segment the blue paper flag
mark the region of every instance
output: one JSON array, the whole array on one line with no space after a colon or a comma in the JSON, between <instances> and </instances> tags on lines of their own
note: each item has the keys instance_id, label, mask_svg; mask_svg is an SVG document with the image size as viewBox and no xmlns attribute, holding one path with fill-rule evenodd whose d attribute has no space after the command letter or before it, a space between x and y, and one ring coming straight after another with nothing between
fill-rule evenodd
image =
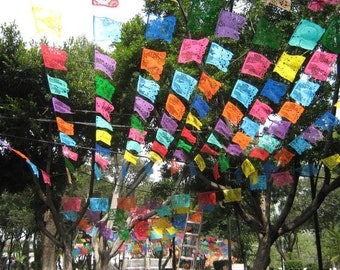
<instances>
[{"instance_id":1,"label":"blue paper flag","mask_svg":"<svg viewBox=\"0 0 340 270\"><path fill-rule=\"evenodd\" d=\"M331 131L331 130L334 126L339 124L339 120L337 119L335 115L334 116L331 112L327 112L315 121L314 125L321 128L322 129L326 131Z\"/></svg>"},{"instance_id":2,"label":"blue paper flag","mask_svg":"<svg viewBox=\"0 0 340 270\"><path fill-rule=\"evenodd\" d=\"M97 41L101 42L106 41L115 42L119 42L121 41L121 37L122 23L112 19L105 17L101 17L93 16L93 32L94 40Z\"/></svg>"},{"instance_id":3,"label":"blue paper flag","mask_svg":"<svg viewBox=\"0 0 340 270\"><path fill-rule=\"evenodd\" d=\"M98 212L96 211L107 212L109 209L109 198L90 198L90 207L91 211Z\"/></svg>"},{"instance_id":4,"label":"blue paper flag","mask_svg":"<svg viewBox=\"0 0 340 270\"><path fill-rule=\"evenodd\" d=\"M139 76L137 87L137 92L141 95L147 98L153 103L155 102L155 99L158 94L160 87L155 81L143 78L142 76Z\"/></svg>"},{"instance_id":5,"label":"blue paper flag","mask_svg":"<svg viewBox=\"0 0 340 270\"><path fill-rule=\"evenodd\" d=\"M35 164L34 164L30 161L26 159L25 160L31 168L34 175L38 178L39 178L39 170Z\"/></svg>"},{"instance_id":6,"label":"blue paper flag","mask_svg":"<svg viewBox=\"0 0 340 270\"><path fill-rule=\"evenodd\" d=\"M163 18L153 14L149 14L145 32L145 36L146 40L153 40L162 39L170 43L172 42L173 35L176 23L176 17L172 16L168 16Z\"/></svg>"},{"instance_id":7,"label":"blue paper flag","mask_svg":"<svg viewBox=\"0 0 340 270\"><path fill-rule=\"evenodd\" d=\"M112 151L108 148L104 147L97 143L96 142L95 148L97 153L99 153L105 156L109 156L111 152Z\"/></svg>"},{"instance_id":8,"label":"blue paper flag","mask_svg":"<svg viewBox=\"0 0 340 270\"><path fill-rule=\"evenodd\" d=\"M194 98L191 105L196 110L198 114L201 119L205 117L207 114L210 108L208 103L207 103L205 99L198 94L195 94Z\"/></svg>"},{"instance_id":9,"label":"blue paper flag","mask_svg":"<svg viewBox=\"0 0 340 270\"><path fill-rule=\"evenodd\" d=\"M302 136L297 136L294 140L289 143L289 147L290 146L300 155L305 151L313 147L312 146L312 145L301 137Z\"/></svg>"},{"instance_id":10,"label":"blue paper flag","mask_svg":"<svg viewBox=\"0 0 340 270\"><path fill-rule=\"evenodd\" d=\"M215 66L224 72L227 72L230 61L232 58L234 54L230 51L224 48L218 44L214 42L212 42L210 47L206 61L206 64L210 64Z\"/></svg>"},{"instance_id":11,"label":"blue paper flag","mask_svg":"<svg viewBox=\"0 0 340 270\"><path fill-rule=\"evenodd\" d=\"M276 81L272 79L268 79L265 84L260 94L261 95L268 98L276 104L278 104L283 96L286 94L287 90L287 85L286 85L283 83Z\"/></svg>"},{"instance_id":12,"label":"blue paper flag","mask_svg":"<svg viewBox=\"0 0 340 270\"><path fill-rule=\"evenodd\" d=\"M66 134L62 132L59 132L60 141L64 144L68 146L76 146L76 142L69 136Z\"/></svg>"},{"instance_id":13,"label":"blue paper flag","mask_svg":"<svg viewBox=\"0 0 340 270\"><path fill-rule=\"evenodd\" d=\"M300 79L296 83L290 95L290 97L303 106L309 106L313 99L316 93L320 86L318 83L315 83L308 81Z\"/></svg>"},{"instance_id":14,"label":"blue paper flag","mask_svg":"<svg viewBox=\"0 0 340 270\"><path fill-rule=\"evenodd\" d=\"M197 84L197 80L191 76L180 71L176 70L173 78L171 87L173 91L184 98L188 101L189 101L191 95Z\"/></svg>"},{"instance_id":15,"label":"blue paper flag","mask_svg":"<svg viewBox=\"0 0 340 270\"><path fill-rule=\"evenodd\" d=\"M254 86L244 81L239 79L234 86L231 96L240 102L247 108L248 108L251 103L252 103L253 99L256 95L258 91L258 89Z\"/></svg>"},{"instance_id":16,"label":"blue paper flag","mask_svg":"<svg viewBox=\"0 0 340 270\"><path fill-rule=\"evenodd\" d=\"M259 124L255 122L249 118L248 117L244 117L242 123L240 127L249 137L254 138L258 132L260 128L260 124Z\"/></svg>"},{"instance_id":17,"label":"blue paper flag","mask_svg":"<svg viewBox=\"0 0 340 270\"><path fill-rule=\"evenodd\" d=\"M267 179L266 175L258 175L258 182L255 184L252 183L252 181L250 181L250 189L253 190L266 190L267 188Z\"/></svg>"}]
</instances>

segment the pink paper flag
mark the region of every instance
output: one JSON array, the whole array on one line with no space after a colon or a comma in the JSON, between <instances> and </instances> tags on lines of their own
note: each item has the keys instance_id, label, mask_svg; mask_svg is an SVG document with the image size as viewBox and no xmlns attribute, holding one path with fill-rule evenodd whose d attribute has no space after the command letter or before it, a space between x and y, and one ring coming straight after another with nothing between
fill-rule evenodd
<instances>
[{"instance_id":1,"label":"pink paper flag","mask_svg":"<svg viewBox=\"0 0 340 270\"><path fill-rule=\"evenodd\" d=\"M97 153L95 155L95 162L97 162L100 167L104 170L106 170L108 166L109 162L108 160L107 160Z\"/></svg>"},{"instance_id":2,"label":"pink paper flag","mask_svg":"<svg viewBox=\"0 0 340 270\"><path fill-rule=\"evenodd\" d=\"M134 128L130 128L129 132L128 137L129 138L142 144L146 143L145 142L145 137L147 133L146 131L142 132Z\"/></svg>"},{"instance_id":3,"label":"pink paper flag","mask_svg":"<svg viewBox=\"0 0 340 270\"><path fill-rule=\"evenodd\" d=\"M197 40L191 39L183 39L178 59L179 64L180 63L186 63L192 61L194 61L198 63L202 63L202 59L208 45L209 41L206 37L202 39Z\"/></svg>"},{"instance_id":4,"label":"pink paper flag","mask_svg":"<svg viewBox=\"0 0 340 270\"><path fill-rule=\"evenodd\" d=\"M72 160L77 161L78 159L78 155L77 153L72 151L71 149L64 145L62 147L62 152L64 156Z\"/></svg>"},{"instance_id":5,"label":"pink paper flag","mask_svg":"<svg viewBox=\"0 0 340 270\"><path fill-rule=\"evenodd\" d=\"M111 103L104 99L100 97L96 97L96 111L100 113L109 123L111 118L110 115L114 109L114 107Z\"/></svg>"},{"instance_id":6,"label":"pink paper flag","mask_svg":"<svg viewBox=\"0 0 340 270\"><path fill-rule=\"evenodd\" d=\"M39 170L41 171L44 183L49 185L50 187L51 185L51 183L49 174L41 169Z\"/></svg>"},{"instance_id":7,"label":"pink paper flag","mask_svg":"<svg viewBox=\"0 0 340 270\"><path fill-rule=\"evenodd\" d=\"M254 52L249 51L247 55L242 67L241 72L242 73L257 77L262 79L270 66L271 63L264 55Z\"/></svg>"},{"instance_id":8,"label":"pink paper flag","mask_svg":"<svg viewBox=\"0 0 340 270\"><path fill-rule=\"evenodd\" d=\"M337 58L337 54L319 51L314 51L313 55L308 63L305 68L304 72L309 75L321 81L326 81L335 63Z\"/></svg>"},{"instance_id":9,"label":"pink paper flag","mask_svg":"<svg viewBox=\"0 0 340 270\"><path fill-rule=\"evenodd\" d=\"M290 171L285 171L281 172L273 173L271 175L274 181L274 184L278 187L290 184L294 182L293 178L292 177L289 172Z\"/></svg>"}]
</instances>

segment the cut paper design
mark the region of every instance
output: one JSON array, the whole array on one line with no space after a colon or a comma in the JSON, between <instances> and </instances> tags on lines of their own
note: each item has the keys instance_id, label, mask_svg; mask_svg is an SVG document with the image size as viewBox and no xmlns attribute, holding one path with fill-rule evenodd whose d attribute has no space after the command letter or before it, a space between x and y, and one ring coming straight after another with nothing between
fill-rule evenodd
<instances>
[{"instance_id":1,"label":"cut paper design","mask_svg":"<svg viewBox=\"0 0 340 270\"><path fill-rule=\"evenodd\" d=\"M138 154L141 152L141 144L137 142L132 140L128 140L126 144L126 150L130 151L130 152L134 153L134 152Z\"/></svg>"},{"instance_id":2,"label":"cut paper design","mask_svg":"<svg viewBox=\"0 0 340 270\"><path fill-rule=\"evenodd\" d=\"M178 148L182 149L188 153L191 151L193 146L189 144L187 144L184 140L180 139L179 140L177 145L177 149Z\"/></svg>"},{"instance_id":3,"label":"cut paper design","mask_svg":"<svg viewBox=\"0 0 340 270\"><path fill-rule=\"evenodd\" d=\"M242 162L241 166L241 170L242 168L243 173L247 178L252 174L256 172L256 170L253 164L247 159L246 159Z\"/></svg>"},{"instance_id":4,"label":"cut paper design","mask_svg":"<svg viewBox=\"0 0 340 270\"><path fill-rule=\"evenodd\" d=\"M101 128L106 129L110 131L113 131L113 129L112 125L103 118L102 117L97 115L96 118L96 126L97 128Z\"/></svg>"},{"instance_id":5,"label":"cut paper design","mask_svg":"<svg viewBox=\"0 0 340 270\"><path fill-rule=\"evenodd\" d=\"M64 211L72 211L79 212L81 208L81 198L79 197L63 197L62 200L62 207Z\"/></svg>"},{"instance_id":6,"label":"cut paper design","mask_svg":"<svg viewBox=\"0 0 340 270\"><path fill-rule=\"evenodd\" d=\"M160 163L163 161L162 157L157 153L153 151L149 151L148 156L148 157L151 162L159 164Z\"/></svg>"},{"instance_id":7,"label":"cut paper design","mask_svg":"<svg viewBox=\"0 0 340 270\"><path fill-rule=\"evenodd\" d=\"M260 125L252 120L248 117L244 117L242 122L240 126L240 127L249 137L254 138L259 130L260 126Z\"/></svg>"},{"instance_id":8,"label":"cut paper design","mask_svg":"<svg viewBox=\"0 0 340 270\"><path fill-rule=\"evenodd\" d=\"M339 122L339 121L335 115L334 115L330 112L325 112L324 114L315 121L314 125L321 128L322 130L330 132L334 126L340 123Z\"/></svg>"},{"instance_id":9,"label":"cut paper design","mask_svg":"<svg viewBox=\"0 0 340 270\"><path fill-rule=\"evenodd\" d=\"M254 191L257 190L266 190L267 188L267 177L264 175L259 175L257 179L257 183L252 183L254 182L250 181L250 190Z\"/></svg>"},{"instance_id":10,"label":"cut paper design","mask_svg":"<svg viewBox=\"0 0 340 270\"><path fill-rule=\"evenodd\" d=\"M198 114L201 119L205 117L207 115L210 108L208 103L198 94L195 94L194 98L191 104L192 107L196 110Z\"/></svg>"},{"instance_id":11,"label":"cut paper design","mask_svg":"<svg viewBox=\"0 0 340 270\"><path fill-rule=\"evenodd\" d=\"M285 167L292 159L292 158L296 155L292 153L285 148L282 148L279 152L274 155L274 159L278 161L278 166Z\"/></svg>"},{"instance_id":12,"label":"cut paper design","mask_svg":"<svg viewBox=\"0 0 340 270\"><path fill-rule=\"evenodd\" d=\"M321 10L323 10L327 3L328 4L335 5L340 2L339 0L311 0L308 4L308 9L309 9L315 12Z\"/></svg>"},{"instance_id":13,"label":"cut paper design","mask_svg":"<svg viewBox=\"0 0 340 270\"><path fill-rule=\"evenodd\" d=\"M222 9L220 12L218 20L215 31L215 36L218 37L227 37L231 38L235 40L239 40L240 34L240 32L245 25L246 23L246 18L236 13L230 12Z\"/></svg>"},{"instance_id":14,"label":"cut paper design","mask_svg":"<svg viewBox=\"0 0 340 270\"><path fill-rule=\"evenodd\" d=\"M50 91L52 94L66 97L67 99L68 97L68 93L69 91L67 83L64 80L47 75L48 82Z\"/></svg>"},{"instance_id":15,"label":"cut paper design","mask_svg":"<svg viewBox=\"0 0 340 270\"><path fill-rule=\"evenodd\" d=\"M336 154L332 155L322 159L321 160L323 163L329 170L333 170L340 162L340 156L339 154Z\"/></svg>"},{"instance_id":16,"label":"cut paper design","mask_svg":"<svg viewBox=\"0 0 340 270\"><path fill-rule=\"evenodd\" d=\"M111 103L104 99L100 97L96 97L96 112L100 113L106 120L106 121L110 122L111 120L111 116L110 116L113 111L114 111L114 107Z\"/></svg>"},{"instance_id":17,"label":"cut paper design","mask_svg":"<svg viewBox=\"0 0 340 270\"><path fill-rule=\"evenodd\" d=\"M227 72L231 60L234 54L230 51L224 48L218 44L214 42L212 42L206 59L206 64L210 64L215 66L219 69L224 72Z\"/></svg>"},{"instance_id":18,"label":"cut paper design","mask_svg":"<svg viewBox=\"0 0 340 270\"><path fill-rule=\"evenodd\" d=\"M262 123L263 123L267 120L269 116L273 111L273 110L270 106L265 103L264 103L257 99L254 103L252 107L249 112L250 115L258 119Z\"/></svg>"},{"instance_id":19,"label":"cut paper design","mask_svg":"<svg viewBox=\"0 0 340 270\"><path fill-rule=\"evenodd\" d=\"M134 110L136 112L137 112L140 117L145 121L149 118L151 113L154 109L154 105L143 99L137 96L135 97Z\"/></svg>"},{"instance_id":20,"label":"cut paper design","mask_svg":"<svg viewBox=\"0 0 340 270\"><path fill-rule=\"evenodd\" d=\"M296 169L296 171L301 175L299 176L309 177L316 176L318 174L319 170L312 164L307 164L309 165L306 165Z\"/></svg>"},{"instance_id":21,"label":"cut paper design","mask_svg":"<svg viewBox=\"0 0 340 270\"><path fill-rule=\"evenodd\" d=\"M169 116L164 112L161 119L160 124L161 127L166 130L171 134L174 134L177 129L178 125L176 121Z\"/></svg>"},{"instance_id":22,"label":"cut paper design","mask_svg":"<svg viewBox=\"0 0 340 270\"><path fill-rule=\"evenodd\" d=\"M269 3L274 5L282 9L289 11L291 10L291 0L264 0L264 3L268 4Z\"/></svg>"},{"instance_id":23,"label":"cut paper design","mask_svg":"<svg viewBox=\"0 0 340 270\"><path fill-rule=\"evenodd\" d=\"M258 144L259 147L264 149L270 153L273 153L275 149L279 146L280 142L280 141L273 137L269 135L265 134L261 137L260 138Z\"/></svg>"},{"instance_id":24,"label":"cut paper design","mask_svg":"<svg viewBox=\"0 0 340 270\"><path fill-rule=\"evenodd\" d=\"M240 188L237 188L233 189L227 189L223 190L224 198L227 203L232 202L238 202L242 200L242 189Z\"/></svg>"},{"instance_id":25,"label":"cut paper design","mask_svg":"<svg viewBox=\"0 0 340 270\"><path fill-rule=\"evenodd\" d=\"M197 201L198 205L202 206L207 205L216 205L216 192L201 192L197 194Z\"/></svg>"},{"instance_id":26,"label":"cut paper design","mask_svg":"<svg viewBox=\"0 0 340 270\"><path fill-rule=\"evenodd\" d=\"M103 6L111 8L115 8L118 7L119 3L119 0L92 0L92 5L97 6Z\"/></svg>"},{"instance_id":27,"label":"cut paper design","mask_svg":"<svg viewBox=\"0 0 340 270\"><path fill-rule=\"evenodd\" d=\"M42 173L43 182L48 185L51 186L51 184L50 175L46 172L44 170L40 169L41 175Z\"/></svg>"},{"instance_id":28,"label":"cut paper design","mask_svg":"<svg viewBox=\"0 0 340 270\"><path fill-rule=\"evenodd\" d=\"M95 70L99 70L103 72L111 79L112 79L112 75L116 69L116 61L109 56L101 53L97 50L95 50L94 63L94 68Z\"/></svg>"},{"instance_id":29,"label":"cut paper design","mask_svg":"<svg viewBox=\"0 0 340 270\"><path fill-rule=\"evenodd\" d=\"M301 137L310 142L311 143L315 143L323 138L323 136L322 132L313 125L310 125L308 128L301 133Z\"/></svg>"},{"instance_id":30,"label":"cut paper design","mask_svg":"<svg viewBox=\"0 0 340 270\"><path fill-rule=\"evenodd\" d=\"M173 91L184 98L188 101L189 101L191 95L194 89L197 84L197 80L191 76L180 71L176 70L172 81L171 87Z\"/></svg>"},{"instance_id":31,"label":"cut paper design","mask_svg":"<svg viewBox=\"0 0 340 270\"><path fill-rule=\"evenodd\" d=\"M151 151L152 150L157 153L162 157L163 160L166 154L167 154L168 150L165 146L161 144L157 141L155 140L152 145L151 147Z\"/></svg>"},{"instance_id":32,"label":"cut paper design","mask_svg":"<svg viewBox=\"0 0 340 270\"><path fill-rule=\"evenodd\" d=\"M187 117L185 123L190 125L194 127L198 130L201 130L202 125L203 125L201 121L195 116L190 112L187 115Z\"/></svg>"},{"instance_id":33,"label":"cut paper design","mask_svg":"<svg viewBox=\"0 0 340 270\"><path fill-rule=\"evenodd\" d=\"M218 152L217 152L211 148L211 147L206 144L204 144L200 150L201 153L206 153L210 155L217 156L218 154Z\"/></svg>"},{"instance_id":34,"label":"cut paper design","mask_svg":"<svg viewBox=\"0 0 340 270\"><path fill-rule=\"evenodd\" d=\"M274 183L277 187L279 187L290 184L294 183L294 180L290 174L289 171L284 171L282 172L278 172L274 173L271 175L273 179Z\"/></svg>"},{"instance_id":35,"label":"cut paper design","mask_svg":"<svg viewBox=\"0 0 340 270\"><path fill-rule=\"evenodd\" d=\"M64 114L69 114L73 113L71 111L71 107L54 97L52 97L52 101L53 107L55 112L58 112Z\"/></svg>"},{"instance_id":36,"label":"cut paper design","mask_svg":"<svg viewBox=\"0 0 340 270\"><path fill-rule=\"evenodd\" d=\"M34 6L33 5L32 10L35 26L37 33L51 34L51 35L55 36L59 39L61 39L62 19L61 11L60 13L59 11L52 9L48 9L41 7Z\"/></svg>"},{"instance_id":37,"label":"cut paper design","mask_svg":"<svg viewBox=\"0 0 340 270\"><path fill-rule=\"evenodd\" d=\"M278 121L276 120L272 120L269 126L267 131L268 133L277 137L281 139L284 139L291 125L291 122L289 121L282 120Z\"/></svg>"},{"instance_id":38,"label":"cut paper design","mask_svg":"<svg viewBox=\"0 0 340 270\"><path fill-rule=\"evenodd\" d=\"M222 148L223 148L222 144L220 143L213 133L211 133L208 138L207 141L209 143L217 146L217 147L221 149Z\"/></svg>"},{"instance_id":39,"label":"cut paper design","mask_svg":"<svg viewBox=\"0 0 340 270\"><path fill-rule=\"evenodd\" d=\"M121 197L117 198L117 209L123 210L126 211L130 211L132 209L136 208L136 203L137 205L136 198L134 197Z\"/></svg>"},{"instance_id":40,"label":"cut paper design","mask_svg":"<svg viewBox=\"0 0 340 270\"><path fill-rule=\"evenodd\" d=\"M74 161L77 161L78 159L78 155L77 153L73 151L69 148L67 146L63 145L62 148L62 152L64 157L68 158Z\"/></svg>"},{"instance_id":41,"label":"cut paper design","mask_svg":"<svg viewBox=\"0 0 340 270\"><path fill-rule=\"evenodd\" d=\"M332 20L324 34L321 39L321 44L325 47L330 51L337 54L340 54L340 33L338 30L340 26L340 16L334 16Z\"/></svg>"},{"instance_id":42,"label":"cut paper design","mask_svg":"<svg viewBox=\"0 0 340 270\"><path fill-rule=\"evenodd\" d=\"M230 167L229 161L228 160L224 154L220 154L218 159L218 163L220 167L220 171L223 173L227 171Z\"/></svg>"},{"instance_id":43,"label":"cut paper design","mask_svg":"<svg viewBox=\"0 0 340 270\"><path fill-rule=\"evenodd\" d=\"M274 24L262 17L263 18L260 18L256 25L256 30L252 41L254 44L266 46L275 49L279 49L284 36L284 33L277 27Z\"/></svg>"},{"instance_id":44,"label":"cut paper design","mask_svg":"<svg viewBox=\"0 0 340 270\"><path fill-rule=\"evenodd\" d=\"M95 162L102 168L100 169L106 170L108 168L109 162L109 161L102 157L100 154L96 153L95 156Z\"/></svg>"},{"instance_id":45,"label":"cut paper design","mask_svg":"<svg viewBox=\"0 0 340 270\"><path fill-rule=\"evenodd\" d=\"M137 92L141 95L147 98L153 103L155 102L155 99L158 94L160 87L155 81L146 79L141 76L139 76L137 87Z\"/></svg>"},{"instance_id":46,"label":"cut paper design","mask_svg":"<svg viewBox=\"0 0 340 270\"><path fill-rule=\"evenodd\" d=\"M327 53L328 52L315 51L312 56L305 68L304 71L305 74L312 76L312 77L321 81L325 81L327 80L332 69L335 63L337 58L337 54Z\"/></svg>"},{"instance_id":47,"label":"cut paper design","mask_svg":"<svg viewBox=\"0 0 340 270\"><path fill-rule=\"evenodd\" d=\"M300 136L297 136L294 140L289 143L290 148L291 147L300 155L305 151L313 147L312 146L312 145L305 140Z\"/></svg>"},{"instance_id":48,"label":"cut paper design","mask_svg":"<svg viewBox=\"0 0 340 270\"><path fill-rule=\"evenodd\" d=\"M304 108L300 105L296 103L288 101L286 101L282 106L279 111L278 114L279 116L284 117L288 120L294 124L297 122L301 115L304 111Z\"/></svg>"},{"instance_id":49,"label":"cut paper design","mask_svg":"<svg viewBox=\"0 0 340 270\"><path fill-rule=\"evenodd\" d=\"M128 138L134 140L139 143L142 144L146 143L145 142L145 137L147 133L146 131L140 131L134 128L130 128L128 136Z\"/></svg>"},{"instance_id":50,"label":"cut paper design","mask_svg":"<svg viewBox=\"0 0 340 270\"><path fill-rule=\"evenodd\" d=\"M181 149L176 149L173 156L183 162L185 162L188 158L185 152Z\"/></svg>"},{"instance_id":51,"label":"cut paper design","mask_svg":"<svg viewBox=\"0 0 340 270\"><path fill-rule=\"evenodd\" d=\"M62 70L66 71L67 69L65 65L67 60L67 52L54 48L48 46L44 44L42 45L41 46L41 51L43 59L44 65L47 68Z\"/></svg>"},{"instance_id":52,"label":"cut paper design","mask_svg":"<svg viewBox=\"0 0 340 270\"><path fill-rule=\"evenodd\" d=\"M76 142L69 136L66 134L62 132L59 132L59 137L61 142L66 145L69 146L76 146Z\"/></svg>"},{"instance_id":53,"label":"cut paper design","mask_svg":"<svg viewBox=\"0 0 340 270\"><path fill-rule=\"evenodd\" d=\"M74 124L68 122L64 120L60 117L57 116L56 119L57 126L58 130L68 135L73 136L74 134Z\"/></svg>"},{"instance_id":54,"label":"cut paper design","mask_svg":"<svg viewBox=\"0 0 340 270\"><path fill-rule=\"evenodd\" d=\"M243 151L239 144L235 144L231 143L232 144L229 144L226 150L226 152L232 155L236 156L240 156L240 155L242 152Z\"/></svg>"},{"instance_id":55,"label":"cut paper design","mask_svg":"<svg viewBox=\"0 0 340 270\"><path fill-rule=\"evenodd\" d=\"M132 163L132 164L136 165L138 160L138 156L134 155L131 153L127 151L125 151L124 154L124 159L128 162Z\"/></svg>"},{"instance_id":56,"label":"cut paper design","mask_svg":"<svg viewBox=\"0 0 340 270\"><path fill-rule=\"evenodd\" d=\"M232 143L233 142L239 145L242 150L243 150L249 145L252 140L252 138L245 134L239 131L238 130L232 139Z\"/></svg>"},{"instance_id":57,"label":"cut paper design","mask_svg":"<svg viewBox=\"0 0 340 270\"><path fill-rule=\"evenodd\" d=\"M197 139L191 132L191 131L184 126L181 133L181 137L185 138L186 140L192 144L195 144L197 140Z\"/></svg>"},{"instance_id":58,"label":"cut paper design","mask_svg":"<svg viewBox=\"0 0 340 270\"><path fill-rule=\"evenodd\" d=\"M111 146L111 143L112 135L108 132L106 130L96 129L96 140L97 142L100 141L106 144L106 145Z\"/></svg>"},{"instance_id":59,"label":"cut paper design","mask_svg":"<svg viewBox=\"0 0 340 270\"><path fill-rule=\"evenodd\" d=\"M273 71L277 73L283 78L291 82L293 82L295 78L297 73L301 67L306 58L304 56L298 55L290 55L284 52L283 52L276 64Z\"/></svg>"},{"instance_id":60,"label":"cut paper design","mask_svg":"<svg viewBox=\"0 0 340 270\"><path fill-rule=\"evenodd\" d=\"M271 62L263 55L255 52L250 51L248 53L241 69L241 73L246 74L257 77L261 79L262 79L270 66Z\"/></svg>"},{"instance_id":61,"label":"cut paper design","mask_svg":"<svg viewBox=\"0 0 340 270\"><path fill-rule=\"evenodd\" d=\"M173 94L170 93L168 96L165 107L168 113L177 120L180 121L181 121L182 118L186 109L185 106L180 99Z\"/></svg>"},{"instance_id":62,"label":"cut paper design","mask_svg":"<svg viewBox=\"0 0 340 270\"><path fill-rule=\"evenodd\" d=\"M240 102L241 102L247 109L252 102L255 95L256 96L258 89L254 86L242 80L238 79L234 86L233 90L232 91L231 96Z\"/></svg>"},{"instance_id":63,"label":"cut paper design","mask_svg":"<svg viewBox=\"0 0 340 270\"><path fill-rule=\"evenodd\" d=\"M208 43L209 43L209 39L205 38L197 40L191 39L183 39L178 58L178 63L187 63L193 61L194 61L200 64L202 63L202 59L207 47Z\"/></svg>"},{"instance_id":64,"label":"cut paper design","mask_svg":"<svg viewBox=\"0 0 340 270\"><path fill-rule=\"evenodd\" d=\"M112 42L120 42L121 40L121 36L122 22L119 22L110 18L104 17L93 16L93 31L94 41L101 42L109 41Z\"/></svg>"},{"instance_id":65,"label":"cut paper design","mask_svg":"<svg viewBox=\"0 0 340 270\"><path fill-rule=\"evenodd\" d=\"M201 0L193 0L191 6L189 14L187 26L188 30L196 32L204 33L208 35L214 34L214 31L218 18L219 11L224 7L223 2L216 0L207 1Z\"/></svg>"},{"instance_id":66,"label":"cut paper design","mask_svg":"<svg viewBox=\"0 0 340 270\"><path fill-rule=\"evenodd\" d=\"M164 68L166 56L166 52L161 52L144 48L143 49L142 54L141 65L141 69L144 69L148 71L154 80L159 81Z\"/></svg>"},{"instance_id":67,"label":"cut paper design","mask_svg":"<svg viewBox=\"0 0 340 270\"><path fill-rule=\"evenodd\" d=\"M237 108L236 105L235 105L229 101L228 101L223 110L222 115L224 117L228 120L234 125L237 126L244 116L240 109Z\"/></svg>"},{"instance_id":68,"label":"cut paper design","mask_svg":"<svg viewBox=\"0 0 340 270\"><path fill-rule=\"evenodd\" d=\"M168 149L171 143L174 139L174 137L169 133L164 130L160 129L158 129L156 135L156 140L163 144L167 149Z\"/></svg>"},{"instance_id":69,"label":"cut paper design","mask_svg":"<svg viewBox=\"0 0 340 270\"><path fill-rule=\"evenodd\" d=\"M89 198L90 204L90 210L94 212L107 212L109 209L109 198Z\"/></svg>"},{"instance_id":70,"label":"cut paper design","mask_svg":"<svg viewBox=\"0 0 340 270\"><path fill-rule=\"evenodd\" d=\"M194 159L194 160L198 167L201 172L205 170L206 166L205 162L203 158L200 154L197 154Z\"/></svg>"},{"instance_id":71,"label":"cut paper design","mask_svg":"<svg viewBox=\"0 0 340 270\"><path fill-rule=\"evenodd\" d=\"M295 102L300 104L303 106L309 106L314 98L315 95L320 86L318 83L314 83L312 82L301 79L296 82L292 91L289 96L296 101Z\"/></svg>"},{"instance_id":72,"label":"cut paper design","mask_svg":"<svg viewBox=\"0 0 340 270\"><path fill-rule=\"evenodd\" d=\"M266 81L266 82L260 94L261 95L269 99L276 104L278 104L283 96L286 94L287 90L287 85L281 82L276 81L270 78Z\"/></svg>"},{"instance_id":73,"label":"cut paper design","mask_svg":"<svg viewBox=\"0 0 340 270\"><path fill-rule=\"evenodd\" d=\"M95 77L96 91L96 95L97 95L105 99L111 103L112 97L115 91L115 87L107 80L98 76Z\"/></svg>"},{"instance_id":74,"label":"cut paper design","mask_svg":"<svg viewBox=\"0 0 340 270\"><path fill-rule=\"evenodd\" d=\"M202 92L205 96L208 101L215 95L220 88L221 87L221 83L218 81L209 76L204 72L202 72L201 75L198 85L198 87Z\"/></svg>"},{"instance_id":75,"label":"cut paper design","mask_svg":"<svg viewBox=\"0 0 340 270\"><path fill-rule=\"evenodd\" d=\"M322 36L325 31L325 29L320 26L319 25L304 19L302 19L299 23L290 39L288 43L291 47L292 46L300 47L307 50L313 50Z\"/></svg>"},{"instance_id":76,"label":"cut paper design","mask_svg":"<svg viewBox=\"0 0 340 270\"><path fill-rule=\"evenodd\" d=\"M267 159L269 155L269 152L263 149L259 148L254 148L254 150L253 148L249 154L249 157L252 158L257 158L263 161Z\"/></svg>"},{"instance_id":77,"label":"cut paper design","mask_svg":"<svg viewBox=\"0 0 340 270\"><path fill-rule=\"evenodd\" d=\"M149 226L148 221L137 221L134 225L133 229L134 231L135 237L136 235L136 240L143 241L145 241L147 238L148 228Z\"/></svg>"},{"instance_id":78,"label":"cut paper design","mask_svg":"<svg viewBox=\"0 0 340 270\"><path fill-rule=\"evenodd\" d=\"M233 134L232 132L225 122L221 119L219 119L216 124L214 128L215 131L229 139L230 138L231 138Z\"/></svg>"},{"instance_id":79,"label":"cut paper design","mask_svg":"<svg viewBox=\"0 0 340 270\"><path fill-rule=\"evenodd\" d=\"M132 115L131 118L131 127L136 129L142 132L144 132L144 127L141 121L136 115Z\"/></svg>"},{"instance_id":80,"label":"cut paper design","mask_svg":"<svg viewBox=\"0 0 340 270\"><path fill-rule=\"evenodd\" d=\"M159 39L167 41L169 43L171 43L173 38L173 34L175 29L176 21L176 17L172 16L160 17L156 15L152 14L149 14L146 26L145 35L145 39L148 40L155 40Z\"/></svg>"},{"instance_id":81,"label":"cut paper design","mask_svg":"<svg viewBox=\"0 0 340 270\"><path fill-rule=\"evenodd\" d=\"M182 208L189 208L190 206L190 194L175 194L177 195L172 195L170 199L171 203L171 207L175 209Z\"/></svg>"}]
</instances>

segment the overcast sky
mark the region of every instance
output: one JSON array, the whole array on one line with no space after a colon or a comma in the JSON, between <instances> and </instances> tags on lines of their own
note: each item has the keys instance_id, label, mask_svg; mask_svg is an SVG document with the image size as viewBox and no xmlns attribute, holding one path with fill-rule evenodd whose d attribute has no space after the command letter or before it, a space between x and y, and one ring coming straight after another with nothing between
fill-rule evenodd
<instances>
[{"instance_id":1,"label":"overcast sky","mask_svg":"<svg viewBox=\"0 0 340 270\"><path fill-rule=\"evenodd\" d=\"M140 13L143 7L144 0L119 0L119 6L116 8L112 8L93 6L91 0L21 0L17 1L7 0L0 0L0 24L7 23L15 21L25 41L28 41L32 39L40 39L42 36L37 33L35 28L32 11L32 6L43 7L53 7L53 9L61 11L62 17L62 39L65 40L72 36L86 35L88 39L93 39L93 29L92 20L93 16L101 16L110 18L121 22L125 22L133 17L135 14Z\"/></svg>"}]
</instances>

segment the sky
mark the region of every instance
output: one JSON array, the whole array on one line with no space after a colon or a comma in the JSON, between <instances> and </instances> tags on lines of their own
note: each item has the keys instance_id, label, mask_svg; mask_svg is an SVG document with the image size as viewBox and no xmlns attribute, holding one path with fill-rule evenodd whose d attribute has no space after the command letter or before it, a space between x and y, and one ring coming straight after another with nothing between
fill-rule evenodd
<instances>
[{"instance_id":1,"label":"sky","mask_svg":"<svg viewBox=\"0 0 340 270\"><path fill-rule=\"evenodd\" d=\"M84 35L91 40L93 39L93 23L92 19L94 15L96 16L107 17L120 22L126 22L138 13L142 13L142 11L144 0L119 0L119 4L117 8L112 8L93 6L91 0L22 0L16 1L0 0L0 24L14 22L17 24L22 36L26 42L32 39L39 40L43 35L36 32L32 10L32 6L50 8L54 10L60 11L62 18L62 42L72 36L76 37L79 36ZM52 42L59 42L56 37Z\"/></svg>"}]
</instances>

